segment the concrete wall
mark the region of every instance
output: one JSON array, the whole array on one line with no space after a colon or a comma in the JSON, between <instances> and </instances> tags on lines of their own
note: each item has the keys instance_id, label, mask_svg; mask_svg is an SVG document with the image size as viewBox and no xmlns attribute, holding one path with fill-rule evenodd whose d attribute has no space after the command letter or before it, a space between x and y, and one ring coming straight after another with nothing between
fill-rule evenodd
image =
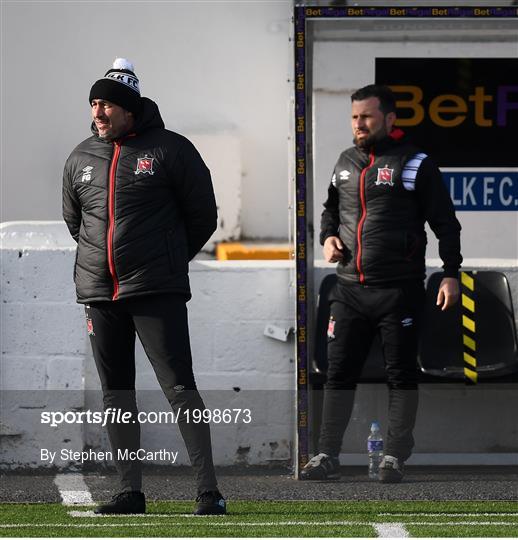
<instances>
[{"instance_id":1,"label":"concrete wall","mask_svg":"<svg viewBox=\"0 0 518 540\"><path fill-rule=\"evenodd\" d=\"M227 222L238 216L243 236L285 239L288 235L288 163L287 146L290 86L288 82L292 52L288 40L292 3L287 0L252 2L217 1L209 2L169 1L103 2L102 6L88 1L53 2L4 0L1 4L1 46L2 154L1 166L2 190L0 221L61 219L61 179L64 161L75 145L90 135L88 92L94 81L103 76L117 55L132 59L141 82L141 93L157 101L167 128L186 134L212 135L213 150L206 150L224 163L214 175L216 191L239 195L229 214L220 216ZM230 187L222 169L237 168L239 185ZM229 134L238 142L228 145ZM236 143L240 154L235 156Z\"/></svg>"},{"instance_id":2,"label":"concrete wall","mask_svg":"<svg viewBox=\"0 0 518 540\"><path fill-rule=\"evenodd\" d=\"M40 413L46 411L102 410L98 378L90 351L83 308L76 303L72 278L75 250L63 224L32 224L25 225L3 225L0 230L2 271L1 323L0 398L0 466L49 466L40 460L40 448L82 450L85 445L98 449L107 447L106 433L96 425L63 424L59 428L40 424ZM193 295L189 308L194 369L207 406L212 409L251 409L252 421L213 425L214 455L218 464L287 462L290 458L294 422L293 407L294 350L292 344L274 340L264 335L267 324L289 329L294 326L294 306L289 297L291 275L288 263L283 261L232 262L198 261L190 264ZM137 385L139 389L139 406L142 411L170 410L139 342L137 348ZM147 424L142 428L144 445L149 449L171 448L179 451L178 463L187 464L188 460L176 426ZM57 466L70 465L69 460L56 461Z\"/></svg>"},{"instance_id":3,"label":"concrete wall","mask_svg":"<svg viewBox=\"0 0 518 540\"><path fill-rule=\"evenodd\" d=\"M1 228L2 294L1 298L0 421L0 463L2 467L47 466L40 459L40 448L81 450L85 447L107 450L106 434L96 425L64 424L57 428L40 423L41 412L100 410L99 384L89 346L83 309L76 304L72 280L74 250L62 224L42 226L29 226L15 235L12 226ZM294 271L289 261L196 261L191 264L192 299L189 305L193 358L199 386L209 408L251 409L252 423L212 424L216 463L223 465L286 463L292 455L294 416L294 345L291 337L285 343L265 336L266 325L288 328L295 325L293 288ZM518 402L516 385L485 384L471 389L462 383L453 385L427 385L422 388L414 463L515 463L518 455L518 421L515 413ZM385 385L361 385L349 429L344 440L344 463L362 463L365 459L364 448L369 422L377 417L385 430L387 399ZM140 409L144 411L170 410L139 344L137 350L137 381ZM143 428L143 445L150 449L168 448L179 452L177 463L187 463L187 457L176 426L145 424ZM510 279L514 303L518 306L518 267L495 261L466 261L469 268L501 268ZM332 265L319 262L314 270L317 282L327 273L335 271ZM69 458L56 462L61 468L73 464ZM429 261L429 272L437 268L437 261Z\"/></svg>"}]
</instances>

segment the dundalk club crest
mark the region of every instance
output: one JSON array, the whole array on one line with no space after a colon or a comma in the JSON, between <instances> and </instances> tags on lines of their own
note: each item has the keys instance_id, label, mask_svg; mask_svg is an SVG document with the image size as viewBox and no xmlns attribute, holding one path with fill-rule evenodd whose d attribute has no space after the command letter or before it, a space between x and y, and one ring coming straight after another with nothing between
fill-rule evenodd
<instances>
[{"instance_id":1,"label":"dundalk club crest","mask_svg":"<svg viewBox=\"0 0 518 540\"><path fill-rule=\"evenodd\" d=\"M153 175L154 174L153 167L153 163L155 158L146 156L137 159L137 167L134 173L136 175L148 173L148 174Z\"/></svg>"},{"instance_id":2,"label":"dundalk club crest","mask_svg":"<svg viewBox=\"0 0 518 540\"><path fill-rule=\"evenodd\" d=\"M335 323L336 323L335 319L331 316L328 323L327 336L329 339L333 339L336 337L335 334Z\"/></svg>"},{"instance_id":3,"label":"dundalk club crest","mask_svg":"<svg viewBox=\"0 0 518 540\"><path fill-rule=\"evenodd\" d=\"M93 327L93 322L91 318L88 318L86 319L87 323L87 332L89 336L95 336L94 330Z\"/></svg>"},{"instance_id":4,"label":"dundalk club crest","mask_svg":"<svg viewBox=\"0 0 518 540\"><path fill-rule=\"evenodd\" d=\"M387 165L383 168L378 168L378 172L377 179L374 185L387 185L392 186L394 185L393 180L393 175L394 169L390 169Z\"/></svg>"}]
</instances>

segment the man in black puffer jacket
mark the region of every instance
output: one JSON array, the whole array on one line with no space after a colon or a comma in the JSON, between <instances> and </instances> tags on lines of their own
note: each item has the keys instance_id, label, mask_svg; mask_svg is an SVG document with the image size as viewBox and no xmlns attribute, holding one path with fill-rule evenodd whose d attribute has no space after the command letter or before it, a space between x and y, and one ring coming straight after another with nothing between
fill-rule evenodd
<instances>
[{"instance_id":1,"label":"man in black puffer jacket","mask_svg":"<svg viewBox=\"0 0 518 540\"><path fill-rule=\"evenodd\" d=\"M320 238L326 262L338 262L338 282L330 298L330 318L328 328L328 368L319 452L302 471L302 478L311 480L337 477L338 457L343 436L351 415L356 385L376 333L380 332L389 390L389 422L385 456L380 466L379 480L386 483L400 482L403 476L403 463L410 455L414 444L413 433L417 409L417 353L419 316L424 303L425 258L426 236L424 225L427 221L439 241L439 254L445 266L436 304L444 310L453 305L459 298L458 272L462 261L460 250L460 225L456 218L452 202L442 180L441 173L428 156L408 142L403 132L393 127L396 119L395 97L387 86L368 85L351 95L354 146L341 154L335 167L322 216Z\"/></svg>"},{"instance_id":2,"label":"man in black puffer jacket","mask_svg":"<svg viewBox=\"0 0 518 540\"><path fill-rule=\"evenodd\" d=\"M188 423L185 410L205 409L194 379L189 339L186 304L190 297L188 263L199 251L216 229L217 211L210 173L194 146L185 137L165 129L157 105L140 94L139 83L131 63L124 59L116 59L112 69L92 86L89 97L92 113L92 136L77 146L66 161L63 180L63 216L72 236L78 243L74 275L78 302L85 305L87 328L102 386L104 407L130 412L133 420L128 423L108 423L108 433L121 483L121 492L110 502L97 508L98 513L140 513L145 511L145 499L142 491L142 462L125 456L142 456L135 388L135 336L137 332L156 373L159 382L174 411L180 411L178 422L197 479L198 491L196 514L222 514L226 512L225 501L218 490L213 464L209 424L205 423Z\"/></svg>"}]
</instances>

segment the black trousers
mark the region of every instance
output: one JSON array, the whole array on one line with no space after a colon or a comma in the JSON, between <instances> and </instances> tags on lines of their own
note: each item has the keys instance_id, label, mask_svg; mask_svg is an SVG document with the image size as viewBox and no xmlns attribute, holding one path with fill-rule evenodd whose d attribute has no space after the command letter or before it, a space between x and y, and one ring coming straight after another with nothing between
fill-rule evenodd
<instances>
[{"instance_id":1,"label":"black trousers","mask_svg":"<svg viewBox=\"0 0 518 540\"><path fill-rule=\"evenodd\" d=\"M156 295L139 297L113 302L98 302L86 306L87 324L95 361L102 387L104 409L113 408L132 413L132 418L137 418L137 408L135 386L135 339L137 333L151 363L164 394L175 412L197 409L203 410L205 406L197 389L193 372L185 297L175 295ZM187 423L184 414L179 414L178 423L196 478L199 493L217 488L212 456L210 429L207 423ZM120 479L122 491L140 491L142 486L142 463L138 460L118 459L119 450L133 452L140 448L140 423L107 423L109 439Z\"/></svg>"},{"instance_id":2,"label":"black trousers","mask_svg":"<svg viewBox=\"0 0 518 540\"><path fill-rule=\"evenodd\" d=\"M356 386L376 333L380 333L389 393L389 422L384 454L394 456L404 461L410 456L414 445L413 430L415 424L418 402L417 384L418 380L417 355L419 322L424 304L425 293L423 282L411 282L400 287L383 288L367 287L357 284L344 284L339 281L330 297L330 320L328 332L328 370L325 388L322 425L319 442L319 451L334 456L339 455L343 437L351 416Z\"/></svg>"}]
</instances>

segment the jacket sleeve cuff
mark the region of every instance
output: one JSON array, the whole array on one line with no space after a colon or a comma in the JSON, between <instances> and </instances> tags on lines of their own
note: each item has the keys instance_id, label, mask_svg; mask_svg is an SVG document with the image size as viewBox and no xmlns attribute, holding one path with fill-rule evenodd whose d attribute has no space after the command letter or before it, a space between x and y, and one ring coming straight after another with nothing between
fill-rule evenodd
<instances>
[{"instance_id":1,"label":"jacket sleeve cuff","mask_svg":"<svg viewBox=\"0 0 518 540\"><path fill-rule=\"evenodd\" d=\"M443 267L443 277L448 278L454 278L459 279L459 269L457 268L447 267Z\"/></svg>"},{"instance_id":2,"label":"jacket sleeve cuff","mask_svg":"<svg viewBox=\"0 0 518 540\"><path fill-rule=\"evenodd\" d=\"M327 238L333 236L338 236L338 231L337 231L325 230L327 231L322 231L320 234L320 244L323 246Z\"/></svg>"}]
</instances>

